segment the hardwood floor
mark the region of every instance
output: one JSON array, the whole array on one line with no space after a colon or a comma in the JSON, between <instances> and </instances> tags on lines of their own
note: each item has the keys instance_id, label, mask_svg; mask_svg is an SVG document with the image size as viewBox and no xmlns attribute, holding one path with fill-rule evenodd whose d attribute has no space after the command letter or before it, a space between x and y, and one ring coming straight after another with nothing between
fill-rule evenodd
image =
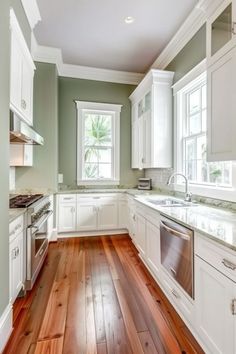
<instances>
[{"instance_id":1,"label":"hardwood floor","mask_svg":"<svg viewBox=\"0 0 236 354\"><path fill-rule=\"evenodd\" d=\"M32 291L24 298L18 299L14 305L14 330L6 348L4 354L116 354L136 354L193 353L202 354L202 350L146 269L139 258L137 252L128 235L119 236L64 239L50 245L49 252L46 262Z\"/></svg>"}]
</instances>

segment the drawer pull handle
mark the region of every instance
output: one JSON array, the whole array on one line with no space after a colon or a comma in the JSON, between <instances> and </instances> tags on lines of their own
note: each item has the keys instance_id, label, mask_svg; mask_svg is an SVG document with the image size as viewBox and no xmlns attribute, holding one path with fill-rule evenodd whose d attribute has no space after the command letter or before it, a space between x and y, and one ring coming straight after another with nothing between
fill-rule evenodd
<instances>
[{"instance_id":1,"label":"drawer pull handle","mask_svg":"<svg viewBox=\"0 0 236 354\"><path fill-rule=\"evenodd\" d=\"M236 315L236 299L233 299L231 305L232 314L235 315Z\"/></svg>"},{"instance_id":2,"label":"drawer pull handle","mask_svg":"<svg viewBox=\"0 0 236 354\"><path fill-rule=\"evenodd\" d=\"M222 264L226 267L233 270L236 270L236 264L234 264L226 259L223 259Z\"/></svg>"},{"instance_id":3,"label":"drawer pull handle","mask_svg":"<svg viewBox=\"0 0 236 354\"><path fill-rule=\"evenodd\" d=\"M172 288L171 292L178 300L180 297L180 295L173 289Z\"/></svg>"}]
</instances>

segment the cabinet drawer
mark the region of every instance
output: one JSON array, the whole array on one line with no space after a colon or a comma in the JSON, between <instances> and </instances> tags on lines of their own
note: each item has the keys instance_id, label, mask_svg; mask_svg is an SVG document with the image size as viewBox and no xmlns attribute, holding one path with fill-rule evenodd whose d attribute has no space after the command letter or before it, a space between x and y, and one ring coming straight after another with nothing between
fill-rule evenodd
<instances>
[{"instance_id":1,"label":"cabinet drawer","mask_svg":"<svg viewBox=\"0 0 236 354\"><path fill-rule=\"evenodd\" d=\"M16 219L12 222L10 223L9 228L9 232L10 240L13 240L19 233L23 231L24 225L24 216L22 215Z\"/></svg>"},{"instance_id":2,"label":"cabinet drawer","mask_svg":"<svg viewBox=\"0 0 236 354\"><path fill-rule=\"evenodd\" d=\"M64 195L59 195L59 202L62 203L67 203L76 202L76 194L66 194Z\"/></svg>"},{"instance_id":3,"label":"cabinet drawer","mask_svg":"<svg viewBox=\"0 0 236 354\"><path fill-rule=\"evenodd\" d=\"M161 284L167 297L172 304L180 314L183 314L186 319L191 323L194 319L194 306L192 300L188 298L187 293L185 296L185 292L168 276L162 268L160 275L161 283Z\"/></svg>"},{"instance_id":4,"label":"cabinet drawer","mask_svg":"<svg viewBox=\"0 0 236 354\"><path fill-rule=\"evenodd\" d=\"M198 234L197 233L195 240L195 253L207 262L229 278L236 282L236 252L230 250L220 245L218 245L214 242Z\"/></svg>"}]
</instances>

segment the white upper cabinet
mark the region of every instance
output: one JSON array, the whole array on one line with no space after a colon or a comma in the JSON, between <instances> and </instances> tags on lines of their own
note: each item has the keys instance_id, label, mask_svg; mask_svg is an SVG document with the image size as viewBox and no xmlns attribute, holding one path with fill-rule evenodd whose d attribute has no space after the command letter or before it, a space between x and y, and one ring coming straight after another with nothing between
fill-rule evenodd
<instances>
[{"instance_id":1,"label":"white upper cabinet","mask_svg":"<svg viewBox=\"0 0 236 354\"><path fill-rule=\"evenodd\" d=\"M20 116L24 120L29 124L33 126L33 81L35 66L21 30L13 10L11 10L10 22L11 26L11 57L10 80L10 108Z\"/></svg>"},{"instance_id":2,"label":"white upper cabinet","mask_svg":"<svg viewBox=\"0 0 236 354\"><path fill-rule=\"evenodd\" d=\"M236 65L236 1L231 1L227 0L222 2L216 10L207 20L207 118L208 122L207 131L207 139L208 143L207 152L207 161L224 161L236 159L236 146L235 142L236 126L235 116L236 106L236 92L235 83L236 73L235 69Z\"/></svg>"},{"instance_id":3,"label":"white upper cabinet","mask_svg":"<svg viewBox=\"0 0 236 354\"><path fill-rule=\"evenodd\" d=\"M168 168L172 166L172 92L171 87L174 73L172 72L151 69L149 72L131 95L130 98L132 105L132 168Z\"/></svg>"}]
</instances>

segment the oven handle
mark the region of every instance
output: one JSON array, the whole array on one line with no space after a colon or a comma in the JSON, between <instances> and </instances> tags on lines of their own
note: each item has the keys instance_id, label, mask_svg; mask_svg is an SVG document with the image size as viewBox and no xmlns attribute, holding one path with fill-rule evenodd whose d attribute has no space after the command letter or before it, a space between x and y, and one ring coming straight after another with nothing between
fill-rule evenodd
<instances>
[{"instance_id":1,"label":"oven handle","mask_svg":"<svg viewBox=\"0 0 236 354\"><path fill-rule=\"evenodd\" d=\"M190 236L184 233L182 233L168 226L161 220L160 223L163 228L168 232L169 232L174 235L188 241L190 240Z\"/></svg>"},{"instance_id":2,"label":"oven handle","mask_svg":"<svg viewBox=\"0 0 236 354\"><path fill-rule=\"evenodd\" d=\"M53 212L52 210L48 210L42 217L40 221L39 222L34 224L34 225L29 226L29 229L34 229L36 230L32 233L38 232L41 227L46 220L51 216Z\"/></svg>"}]
</instances>

